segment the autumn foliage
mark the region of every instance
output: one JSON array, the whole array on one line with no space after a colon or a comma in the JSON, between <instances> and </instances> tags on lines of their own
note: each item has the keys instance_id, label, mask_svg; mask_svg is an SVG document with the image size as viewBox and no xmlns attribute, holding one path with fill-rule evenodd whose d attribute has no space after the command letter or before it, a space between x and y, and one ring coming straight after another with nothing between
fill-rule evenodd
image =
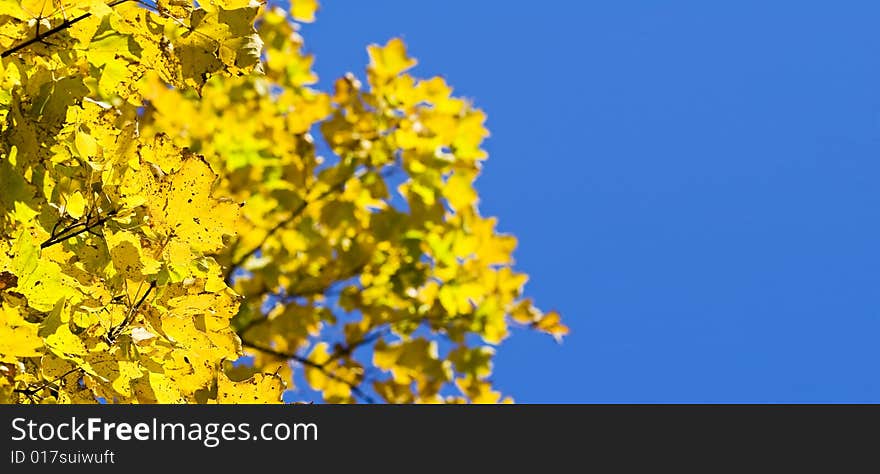
<instances>
[{"instance_id":1,"label":"autumn foliage","mask_svg":"<svg viewBox=\"0 0 880 474\"><path fill-rule=\"evenodd\" d=\"M279 402L297 378L333 402L501 402L491 383L493 347L507 338L511 324L538 329L559 338L568 331L555 312L541 313L523 293L526 276L511 269L515 237L498 233L495 219L480 216L474 183L484 159L485 115L438 77L422 80L408 74L415 64L399 38L368 48L369 65L363 82L351 74L336 80L329 91L317 90L312 57L304 53L298 23L314 20L316 1L294 1L289 11L244 0L183 1L179 0L0 0L0 287L0 403L234 403Z\"/></svg>"}]
</instances>

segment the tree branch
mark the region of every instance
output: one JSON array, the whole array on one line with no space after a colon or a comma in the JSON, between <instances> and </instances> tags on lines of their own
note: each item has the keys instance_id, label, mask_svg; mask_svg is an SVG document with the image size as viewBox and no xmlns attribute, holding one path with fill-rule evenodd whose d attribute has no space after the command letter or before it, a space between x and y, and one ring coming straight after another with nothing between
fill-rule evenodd
<instances>
[{"instance_id":1,"label":"tree branch","mask_svg":"<svg viewBox=\"0 0 880 474\"><path fill-rule=\"evenodd\" d=\"M246 260L258 252L274 234L292 222L298 217L307 209L309 205L322 199L345 185L349 178L346 179L326 190L320 195L312 201L307 200L303 200L297 207L293 209L288 217L277 223L269 229L259 243L254 247L232 262L226 272L225 279L228 285L232 286L230 279L235 270L241 266Z\"/></svg>"},{"instance_id":2,"label":"tree branch","mask_svg":"<svg viewBox=\"0 0 880 474\"><path fill-rule=\"evenodd\" d=\"M0 53L0 58L4 58L21 50L35 43L42 42L47 38L59 32L64 30L81 21L92 16L92 12L86 12L77 17L67 20L66 20L57 26L37 35L33 38ZM116 0L108 4L108 7L112 8L120 4L127 2L131 0Z\"/></svg>"},{"instance_id":3,"label":"tree branch","mask_svg":"<svg viewBox=\"0 0 880 474\"><path fill-rule=\"evenodd\" d=\"M316 295L329 296L339 294L342 290L333 286L341 283L344 284L349 280L360 275L369 263L371 259L368 257L363 263L359 264L343 274L339 274L334 277L331 282L325 285L310 288L296 289L288 294L278 295L281 302L287 304L294 302L296 298L318 296Z\"/></svg>"},{"instance_id":4,"label":"tree branch","mask_svg":"<svg viewBox=\"0 0 880 474\"><path fill-rule=\"evenodd\" d=\"M89 232L91 233L93 229L104 224L107 220L116 215L116 211L110 211L104 216L99 218L92 222L89 222L90 218L87 217L85 222L78 222L63 229L56 234L54 233L45 241L39 246L43 249L77 236L83 233Z\"/></svg>"},{"instance_id":5,"label":"tree branch","mask_svg":"<svg viewBox=\"0 0 880 474\"><path fill-rule=\"evenodd\" d=\"M326 364L338 359L349 356L355 350L360 347L371 343L388 333L389 328L384 328L371 334L367 334L361 339L352 343L342 346L337 346L329 359L323 364Z\"/></svg>"},{"instance_id":6,"label":"tree branch","mask_svg":"<svg viewBox=\"0 0 880 474\"><path fill-rule=\"evenodd\" d=\"M274 234L291 223L303 213L311 204L321 201L333 193L341 191L349 179L362 177L366 172L362 169L360 173L355 173L348 177L341 180L323 192L312 200L303 200L297 207L293 209L288 217L277 223L269 229L259 243L254 247L233 261L227 269L224 278L228 286L231 286L231 276L246 260L258 252ZM388 173L382 173L383 177L388 177L395 171L392 167Z\"/></svg>"},{"instance_id":7,"label":"tree branch","mask_svg":"<svg viewBox=\"0 0 880 474\"><path fill-rule=\"evenodd\" d=\"M108 331L107 338L111 344L115 343L116 339L127 326L131 324L146 299L152 291L157 285L157 281L152 281L145 292L134 305L130 307L125 319L117 326L112 328Z\"/></svg>"},{"instance_id":8,"label":"tree branch","mask_svg":"<svg viewBox=\"0 0 880 474\"><path fill-rule=\"evenodd\" d=\"M293 360L303 365L320 371L327 377L338 382L340 382L348 386L353 394L368 403L373 404L377 403L375 399L363 391L358 384L339 376L332 372L327 370L326 364L333 360L332 358L324 363L317 363L305 357L300 356L296 354L288 354L247 341L242 338L242 345L279 358Z\"/></svg>"},{"instance_id":9,"label":"tree branch","mask_svg":"<svg viewBox=\"0 0 880 474\"><path fill-rule=\"evenodd\" d=\"M13 392L23 394L29 397L34 396L42 390L50 386L63 379L67 376L73 373L78 371L82 371L82 368L76 367L71 369L62 375L35 388L21 389L14 389Z\"/></svg>"}]
</instances>

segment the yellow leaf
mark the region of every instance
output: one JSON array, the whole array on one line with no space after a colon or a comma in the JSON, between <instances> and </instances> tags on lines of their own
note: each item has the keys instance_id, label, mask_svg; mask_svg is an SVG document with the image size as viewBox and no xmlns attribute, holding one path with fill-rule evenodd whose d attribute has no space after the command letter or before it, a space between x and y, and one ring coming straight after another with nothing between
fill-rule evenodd
<instances>
[{"instance_id":1,"label":"yellow leaf","mask_svg":"<svg viewBox=\"0 0 880 474\"><path fill-rule=\"evenodd\" d=\"M82 158L90 159L96 157L98 150L98 145L96 140L91 136L81 131L76 133L75 140L75 144L77 151Z\"/></svg>"},{"instance_id":2,"label":"yellow leaf","mask_svg":"<svg viewBox=\"0 0 880 474\"><path fill-rule=\"evenodd\" d=\"M234 382L221 372L218 377L217 403L224 404L269 404L280 403L282 394L284 390L284 384L280 377L270 374L255 374L249 379L239 382Z\"/></svg>"},{"instance_id":3,"label":"yellow leaf","mask_svg":"<svg viewBox=\"0 0 880 474\"><path fill-rule=\"evenodd\" d=\"M152 395L157 403L162 404L182 403L184 400L179 390L173 380L162 374L150 372L148 376L149 385L152 390ZM146 401L152 401L148 397Z\"/></svg>"},{"instance_id":4,"label":"yellow leaf","mask_svg":"<svg viewBox=\"0 0 880 474\"><path fill-rule=\"evenodd\" d=\"M69 215L75 219L81 218L85 213L86 201L82 194L78 191L68 196L65 209L68 215Z\"/></svg>"},{"instance_id":5,"label":"yellow leaf","mask_svg":"<svg viewBox=\"0 0 880 474\"><path fill-rule=\"evenodd\" d=\"M309 23L315 21L315 14L319 7L319 4L317 0L291 0L291 14L295 20L302 22Z\"/></svg>"},{"instance_id":6,"label":"yellow leaf","mask_svg":"<svg viewBox=\"0 0 880 474\"><path fill-rule=\"evenodd\" d=\"M102 18L112 13L112 9L106 0L88 0L89 11L91 15L100 18Z\"/></svg>"},{"instance_id":7,"label":"yellow leaf","mask_svg":"<svg viewBox=\"0 0 880 474\"><path fill-rule=\"evenodd\" d=\"M40 355L42 351L43 342L38 333L39 326L24 319L17 308L0 304L0 362L15 362L15 358L22 357L32 357Z\"/></svg>"},{"instance_id":8,"label":"yellow leaf","mask_svg":"<svg viewBox=\"0 0 880 474\"><path fill-rule=\"evenodd\" d=\"M161 268L161 263L142 250L141 242L137 235L123 231L117 232L105 231L104 235L113 265L117 271L128 280L137 281L143 281L146 275L155 275Z\"/></svg>"},{"instance_id":9,"label":"yellow leaf","mask_svg":"<svg viewBox=\"0 0 880 474\"><path fill-rule=\"evenodd\" d=\"M478 324L474 327L480 329L483 339L490 344L500 344L508 335L508 326L504 311L499 306L496 298L489 298L478 308L477 315Z\"/></svg>"},{"instance_id":10,"label":"yellow leaf","mask_svg":"<svg viewBox=\"0 0 880 474\"><path fill-rule=\"evenodd\" d=\"M71 362L61 358L56 355L51 353L47 353L41 358L40 365L41 371L44 379L49 380L54 380L68 373L75 367Z\"/></svg>"},{"instance_id":11,"label":"yellow leaf","mask_svg":"<svg viewBox=\"0 0 880 474\"><path fill-rule=\"evenodd\" d=\"M0 3L0 15L5 16L9 16L21 20L27 20L29 19L27 14L22 8L19 2L12 0L2 0Z\"/></svg>"},{"instance_id":12,"label":"yellow leaf","mask_svg":"<svg viewBox=\"0 0 880 474\"><path fill-rule=\"evenodd\" d=\"M257 5L229 10L208 11L200 8L192 11L189 21L190 27L172 42L174 51L179 60L179 71L186 84L200 90L211 75L222 71L234 74L238 74L252 70L259 70L262 41L254 29L253 23L259 9Z\"/></svg>"},{"instance_id":13,"label":"yellow leaf","mask_svg":"<svg viewBox=\"0 0 880 474\"><path fill-rule=\"evenodd\" d=\"M217 375L215 357L211 356L206 358L200 353L180 349L172 351L162 362L164 373L175 382L181 393L191 397L202 391L206 391L212 386Z\"/></svg>"},{"instance_id":14,"label":"yellow leaf","mask_svg":"<svg viewBox=\"0 0 880 474\"><path fill-rule=\"evenodd\" d=\"M455 349L448 354L448 359L454 364L457 371L464 373L476 378L481 379L488 377L492 371L492 365L491 360L495 352L493 348L488 346L472 348L462 346Z\"/></svg>"},{"instance_id":15,"label":"yellow leaf","mask_svg":"<svg viewBox=\"0 0 880 474\"><path fill-rule=\"evenodd\" d=\"M393 77L411 68L417 64L416 60L408 57L405 45L402 40L398 38L393 38L385 46L371 45L368 48L368 53L370 57L370 70L380 77Z\"/></svg>"},{"instance_id":16,"label":"yellow leaf","mask_svg":"<svg viewBox=\"0 0 880 474\"><path fill-rule=\"evenodd\" d=\"M424 338L418 338L411 340L387 344L380 340L375 346L374 357L374 363L377 367L391 371L395 381L399 383L408 383L414 380L420 380L426 378L444 380L451 378L450 368L444 365L438 358L438 349L436 341L430 341Z\"/></svg>"},{"instance_id":17,"label":"yellow leaf","mask_svg":"<svg viewBox=\"0 0 880 474\"><path fill-rule=\"evenodd\" d=\"M510 235L496 234L494 230L496 219L492 218L488 219L482 219L471 224L475 237L479 239L479 243L477 251L478 256L484 263L492 265L497 264L510 264L512 260L512 254L517 245L517 239Z\"/></svg>"},{"instance_id":18,"label":"yellow leaf","mask_svg":"<svg viewBox=\"0 0 880 474\"><path fill-rule=\"evenodd\" d=\"M209 253L221 249L224 245L222 238L226 235L234 235L236 231L235 225L239 212L239 206L233 202L212 197L212 189L216 176L206 161L200 157L193 155L184 160L180 168L154 195L151 205L153 215L157 218L157 225L164 225L163 233L174 236L179 241L188 245L197 252Z\"/></svg>"},{"instance_id":19,"label":"yellow leaf","mask_svg":"<svg viewBox=\"0 0 880 474\"><path fill-rule=\"evenodd\" d=\"M14 165L17 159L18 151L17 146L12 146L8 156L0 158L0 206L0 210L10 214L15 221L25 223L31 222L38 213L36 209L40 206L36 199L36 192L34 188Z\"/></svg>"},{"instance_id":20,"label":"yellow leaf","mask_svg":"<svg viewBox=\"0 0 880 474\"><path fill-rule=\"evenodd\" d=\"M39 335L45 337L45 345L56 354L63 358L68 358L77 356L87 354L88 350L81 338L70 330L70 308L64 298L60 298L57 302L52 310L40 326Z\"/></svg>"},{"instance_id":21,"label":"yellow leaf","mask_svg":"<svg viewBox=\"0 0 880 474\"><path fill-rule=\"evenodd\" d=\"M403 383L398 383L392 379L374 382L373 386L374 390L388 402L397 404L412 403L415 401L414 395L411 391L409 384Z\"/></svg>"},{"instance_id":22,"label":"yellow leaf","mask_svg":"<svg viewBox=\"0 0 880 474\"><path fill-rule=\"evenodd\" d=\"M120 88L129 81L131 72L124 62L112 61L106 64L102 69L102 73L98 82L98 88L102 97L110 99L116 96L122 96L125 92Z\"/></svg>"},{"instance_id":23,"label":"yellow leaf","mask_svg":"<svg viewBox=\"0 0 880 474\"><path fill-rule=\"evenodd\" d=\"M63 272L58 264L46 258L41 258L41 250L38 243L30 233L23 231L16 240L13 246L14 257L12 263L15 274L18 278L17 292L25 296L30 306L38 311L49 312L55 307L59 300L72 297L77 298L82 295L78 290L79 286L75 280Z\"/></svg>"},{"instance_id":24,"label":"yellow leaf","mask_svg":"<svg viewBox=\"0 0 880 474\"><path fill-rule=\"evenodd\" d=\"M175 18L179 18L184 16L193 10L193 2L190 0L157 0L156 5L160 10L167 12ZM230 4L232 2L222 1L217 2L220 6L226 9L233 8ZM204 2L207 4L212 4L216 2Z\"/></svg>"},{"instance_id":25,"label":"yellow leaf","mask_svg":"<svg viewBox=\"0 0 880 474\"><path fill-rule=\"evenodd\" d=\"M449 202L453 209L457 211L473 205L477 202L477 194L472 185L473 177L464 174L454 173L447 181L443 190L443 194Z\"/></svg>"},{"instance_id":26,"label":"yellow leaf","mask_svg":"<svg viewBox=\"0 0 880 474\"><path fill-rule=\"evenodd\" d=\"M491 386L488 382L469 378L456 380L457 387L469 398L472 403L479 404L497 404L501 399L501 394L493 390Z\"/></svg>"},{"instance_id":27,"label":"yellow leaf","mask_svg":"<svg viewBox=\"0 0 880 474\"><path fill-rule=\"evenodd\" d=\"M321 368L309 365L305 367L304 374L307 383L316 390L321 391L326 400L337 403L346 403L352 401L351 386L359 384L361 374L352 368L341 366L338 359L328 363L331 356L326 342L322 342L315 345L309 356L309 360L322 365Z\"/></svg>"},{"instance_id":28,"label":"yellow leaf","mask_svg":"<svg viewBox=\"0 0 880 474\"><path fill-rule=\"evenodd\" d=\"M138 362L120 360L118 363L118 376L112 381L111 386L119 393L127 397L132 395L131 381L140 378L143 374Z\"/></svg>"},{"instance_id":29,"label":"yellow leaf","mask_svg":"<svg viewBox=\"0 0 880 474\"><path fill-rule=\"evenodd\" d=\"M556 311L552 311L547 313L540 319L532 324L533 327L541 331L551 335L559 342L561 342L562 337L569 334L569 328L561 322L561 317Z\"/></svg>"}]
</instances>

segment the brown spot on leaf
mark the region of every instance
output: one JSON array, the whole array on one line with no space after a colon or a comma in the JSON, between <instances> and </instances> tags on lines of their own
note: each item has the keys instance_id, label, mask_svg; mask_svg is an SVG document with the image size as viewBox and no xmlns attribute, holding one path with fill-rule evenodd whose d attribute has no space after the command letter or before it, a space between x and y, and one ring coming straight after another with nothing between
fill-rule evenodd
<instances>
[{"instance_id":1,"label":"brown spot on leaf","mask_svg":"<svg viewBox=\"0 0 880 474\"><path fill-rule=\"evenodd\" d=\"M10 272L5 271L0 273L0 291L8 289L17 287L18 281L18 277Z\"/></svg>"}]
</instances>

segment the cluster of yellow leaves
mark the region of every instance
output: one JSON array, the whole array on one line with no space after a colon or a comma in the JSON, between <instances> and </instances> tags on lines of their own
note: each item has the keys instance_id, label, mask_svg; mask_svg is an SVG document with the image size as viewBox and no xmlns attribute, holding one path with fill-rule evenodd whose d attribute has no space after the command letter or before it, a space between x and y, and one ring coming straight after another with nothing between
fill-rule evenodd
<instances>
[{"instance_id":1,"label":"cluster of yellow leaves","mask_svg":"<svg viewBox=\"0 0 880 474\"><path fill-rule=\"evenodd\" d=\"M253 24L259 8L240 2L213 2L196 9L191 2L176 2L178 13L150 12L135 2L3 0L0 9L0 46L5 50L62 24L69 26L4 58L0 70L4 93L0 98L0 178L3 191L0 201L0 271L4 283L0 293L0 401L39 402L204 402L232 397L236 390L223 382L222 361L239 357L242 346L229 321L237 314L240 297L225 284L217 256L235 235L240 205L214 191L217 174L204 158L160 135L143 136L139 130L145 89L155 81L197 93L211 76L232 77L257 71L262 46ZM275 385L261 397L280 401L282 382Z\"/></svg>"},{"instance_id":2,"label":"cluster of yellow leaves","mask_svg":"<svg viewBox=\"0 0 880 474\"><path fill-rule=\"evenodd\" d=\"M399 39L370 47L366 86L353 75L338 79L330 93L314 90L313 58L305 53L296 22L312 22L319 4L313 0L293 0L289 12L247 0L157 1L154 10L134 1L76 0L0 0L0 50L9 51L0 62L0 321L0 402L256 403L281 401L282 391L293 388L294 370L302 366L304 380L329 402L350 402L375 396L389 402L499 402L502 397L491 386L493 347L504 339L512 322L560 337L568 332L555 312L543 314L521 295L527 277L511 270L515 238L496 232L496 220L480 216L474 183L484 159L485 115L453 92L442 78L419 80L407 73L416 63ZM45 38L39 36L59 25L66 27ZM331 156L319 155L322 142Z\"/></svg>"}]
</instances>

